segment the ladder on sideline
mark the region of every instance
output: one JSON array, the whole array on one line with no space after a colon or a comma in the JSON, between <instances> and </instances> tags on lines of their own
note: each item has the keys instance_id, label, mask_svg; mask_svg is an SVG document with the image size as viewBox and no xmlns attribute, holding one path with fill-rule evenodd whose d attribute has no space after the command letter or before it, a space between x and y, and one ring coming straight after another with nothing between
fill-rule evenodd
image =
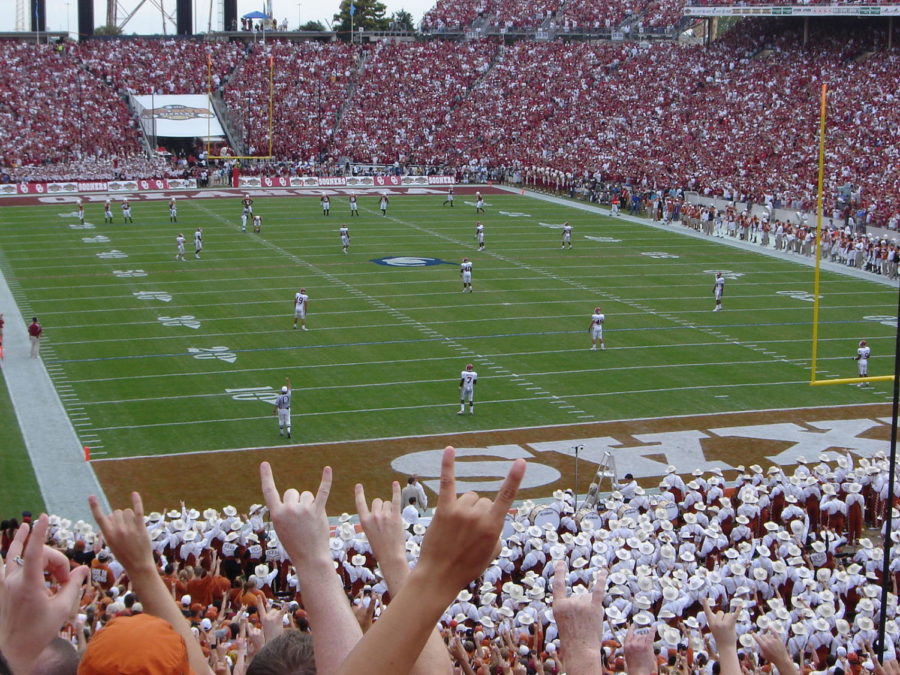
<instances>
[{"instance_id":1,"label":"ladder on sideline","mask_svg":"<svg viewBox=\"0 0 900 675\"><path fill-rule=\"evenodd\" d=\"M608 481L608 492L614 491L617 487L618 480L615 459L610 451L605 451L594 477L586 498L581 508L586 509L594 509L600 500L600 495L603 491L604 481Z\"/></svg>"}]
</instances>

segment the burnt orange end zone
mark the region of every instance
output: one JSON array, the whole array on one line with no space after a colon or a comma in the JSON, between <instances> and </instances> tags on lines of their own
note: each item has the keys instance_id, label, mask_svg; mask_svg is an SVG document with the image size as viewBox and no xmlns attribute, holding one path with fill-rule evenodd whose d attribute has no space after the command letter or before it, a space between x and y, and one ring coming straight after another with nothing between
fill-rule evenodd
<instances>
[{"instance_id":1,"label":"burnt orange end zone","mask_svg":"<svg viewBox=\"0 0 900 675\"><path fill-rule=\"evenodd\" d=\"M369 498L390 496L390 481L407 479L392 469L391 460L408 453L441 449L447 445L470 448L518 444L542 464L555 468L562 476L557 482L521 491L519 497L535 499L550 496L554 490L574 487L575 457L555 452L531 453L527 444L610 436L620 442L623 449L644 445L634 435L764 424L817 422L831 420L890 418L891 410L889 403L832 408L771 411L584 424L568 426L337 443L119 460L97 460L91 463L113 507L129 507L131 490L141 491L147 511L176 507L181 499L190 507L201 509L232 504L243 510L262 501L257 466L263 459L272 463L279 491L291 488L315 491L324 465L333 467L334 481L328 505L329 514L354 513L353 484L363 482ZM733 466L759 464L765 468L772 464L767 458L792 447L790 442L709 436L701 441L706 461L722 460ZM596 466L582 460L579 467L579 492L585 493ZM890 424L880 424L858 437L889 442ZM657 486L661 476L639 481L647 487ZM665 463L665 457L644 456ZM487 455L482 459L497 461L497 456ZM817 463L817 457L808 456L810 463Z\"/></svg>"}]
</instances>

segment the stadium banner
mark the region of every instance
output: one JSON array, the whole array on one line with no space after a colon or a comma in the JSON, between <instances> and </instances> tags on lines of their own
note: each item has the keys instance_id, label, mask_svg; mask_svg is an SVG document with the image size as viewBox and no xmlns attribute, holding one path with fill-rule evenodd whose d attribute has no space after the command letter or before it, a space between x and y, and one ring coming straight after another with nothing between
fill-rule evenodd
<instances>
[{"instance_id":1,"label":"stadium banner","mask_svg":"<svg viewBox=\"0 0 900 675\"><path fill-rule=\"evenodd\" d=\"M900 16L900 5L887 6L835 5L792 5L790 6L726 6L712 7L690 6L684 8L684 15L691 16L711 17L716 16Z\"/></svg>"},{"instance_id":2,"label":"stadium banner","mask_svg":"<svg viewBox=\"0 0 900 675\"><path fill-rule=\"evenodd\" d=\"M327 177L295 176L287 177L254 176L240 175L237 187L246 188L307 187L312 188L343 187L385 187L392 186L403 187L407 186L454 185L456 181L454 176L379 176Z\"/></svg>"},{"instance_id":3,"label":"stadium banner","mask_svg":"<svg viewBox=\"0 0 900 675\"><path fill-rule=\"evenodd\" d=\"M163 190L197 189L197 181L193 179L140 179L123 181L93 181L87 182L81 181L59 182L34 182L0 185L0 195L23 194L31 195L54 194L65 194L95 192L137 192Z\"/></svg>"},{"instance_id":4,"label":"stadium banner","mask_svg":"<svg viewBox=\"0 0 900 675\"><path fill-rule=\"evenodd\" d=\"M211 103L207 95L133 95L132 99L145 134L149 137L167 137L190 138L223 137L225 134Z\"/></svg>"}]
</instances>

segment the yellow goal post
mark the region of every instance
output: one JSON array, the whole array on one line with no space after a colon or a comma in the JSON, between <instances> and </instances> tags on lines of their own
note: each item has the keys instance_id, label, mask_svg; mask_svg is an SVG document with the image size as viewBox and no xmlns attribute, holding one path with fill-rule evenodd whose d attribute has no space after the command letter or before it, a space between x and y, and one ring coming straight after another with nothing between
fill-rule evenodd
<instances>
[{"instance_id":1,"label":"yellow goal post","mask_svg":"<svg viewBox=\"0 0 900 675\"><path fill-rule=\"evenodd\" d=\"M825 140L827 104L827 84L822 84L820 98L820 120L819 131L817 200L816 217L816 236L814 278L812 335L811 376L809 384L813 386L845 384L858 384L882 381L891 381L895 379L894 375L870 376L864 377L817 379L817 373L820 285L820 270L822 242L823 202L824 178Z\"/></svg>"}]
</instances>

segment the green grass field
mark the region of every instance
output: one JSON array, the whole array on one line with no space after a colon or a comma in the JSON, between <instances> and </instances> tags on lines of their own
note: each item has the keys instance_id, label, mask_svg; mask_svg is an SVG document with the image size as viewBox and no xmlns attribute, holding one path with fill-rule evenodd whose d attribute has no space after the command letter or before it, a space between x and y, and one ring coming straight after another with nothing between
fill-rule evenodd
<instances>
[{"instance_id":1,"label":"green grass field","mask_svg":"<svg viewBox=\"0 0 900 675\"><path fill-rule=\"evenodd\" d=\"M459 195L455 208L441 208L442 196L393 196L387 218L380 215L374 195L360 198L362 217L349 219L345 197L334 197L331 217L322 216L317 198L257 198L254 209L265 219L261 236L239 231L240 199L180 199L178 224L169 223L166 201L134 203L135 224L123 225L115 204L116 224L103 225L102 206L89 203L86 216L93 229L73 229L72 206L4 206L0 212L0 246L5 254L7 279L16 281L46 330L45 360L57 380L73 387L67 405L83 407L89 422L77 429L99 458L281 445L269 401L286 376L294 384L294 443L305 443L715 412L881 402L889 393L889 382L863 390L850 386L808 387L812 276L810 267L679 235L680 225L668 232L515 195L488 195L486 252L474 250L474 209ZM855 377L855 343L865 336L874 348L869 374L890 374L894 326L864 317L894 317L897 292L877 284L825 272L822 285L820 368L834 377ZM456 416L459 372L470 361L479 373L476 416ZM598 304L605 311L607 352L591 352L587 329L591 312ZM291 330L293 295L302 285L310 294L309 331ZM436 258L449 263L420 267L390 267L371 260L390 256ZM728 270L724 312L712 313L713 271ZM462 294L458 265L465 255L474 261L474 293ZM574 250L560 250L558 225L566 219L574 225ZM337 229L344 221L352 226L350 255L342 255ZM192 233L203 226L205 249L201 260L193 260ZM186 262L175 262L175 236L182 231L188 240ZM17 452L15 436L3 436L10 453Z\"/></svg>"}]
</instances>

